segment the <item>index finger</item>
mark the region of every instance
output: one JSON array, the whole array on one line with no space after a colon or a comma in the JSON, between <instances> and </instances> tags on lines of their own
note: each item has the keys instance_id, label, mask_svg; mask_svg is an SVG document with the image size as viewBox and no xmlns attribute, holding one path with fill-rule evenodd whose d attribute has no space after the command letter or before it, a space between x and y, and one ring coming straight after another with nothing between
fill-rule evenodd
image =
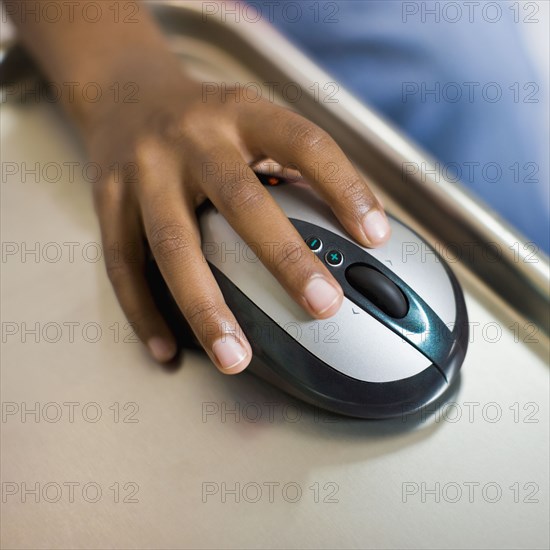
<instances>
[{"instance_id":1,"label":"index finger","mask_svg":"<svg viewBox=\"0 0 550 550\"><path fill-rule=\"evenodd\" d=\"M297 167L304 177L308 179L332 209L347 231L361 243L367 246L377 246L384 243L389 237L391 230L382 206L365 181L330 135L310 121L298 114L266 102L258 106L255 116L241 117L239 122L241 135L245 144L250 144L264 155L272 158L285 166L290 165Z\"/></svg>"}]
</instances>

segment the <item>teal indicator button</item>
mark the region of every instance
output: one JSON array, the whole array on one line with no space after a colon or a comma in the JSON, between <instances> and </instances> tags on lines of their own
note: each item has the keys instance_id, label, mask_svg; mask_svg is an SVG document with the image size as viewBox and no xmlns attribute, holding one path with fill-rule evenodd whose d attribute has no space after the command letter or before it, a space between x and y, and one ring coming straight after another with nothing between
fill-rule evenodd
<instances>
[{"instance_id":1,"label":"teal indicator button","mask_svg":"<svg viewBox=\"0 0 550 550\"><path fill-rule=\"evenodd\" d=\"M313 237L309 237L306 241L307 246L314 252L318 252L322 248L323 244L322 242L318 237L312 236Z\"/></svg>"},{"instance_id":2,"label":"teal indicator button","mask_svg":"<svg viewBox=\"0 0 550 550\"><path fill-rule=\"evenodd\" d=\"M343 264L343 254L339 251L335 249L332 249L327 252L325 256L325 259L328 264L333 267L337 267Z\"/></svg>"}]
</instances>

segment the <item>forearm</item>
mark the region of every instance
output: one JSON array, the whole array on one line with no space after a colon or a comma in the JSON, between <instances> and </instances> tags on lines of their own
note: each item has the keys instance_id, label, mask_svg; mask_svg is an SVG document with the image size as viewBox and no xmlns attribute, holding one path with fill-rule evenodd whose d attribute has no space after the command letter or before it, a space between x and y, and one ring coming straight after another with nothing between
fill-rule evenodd
<instances>
[{"instance_id":1,"label":"forearm","mask_svg":"<svg viewBox=\"0 0 550 550\"><path fill-rule=\"evenodd\" d=\"M113 93L108 91L116 82L118 86L132 80L137 95L146 91L149 79L154 78L160 59L164 65L161 74L166 75L166 64L171 65L176 73L179 69L177 59L168 53L166 42L144 4L136 2L128 3L135 7L134 14L121 13L121 5L114 2L103 2L94 4L102 11L98 20L97 11L92 14L82 8L90 2L58 0L40 0L31 6L24 0L5 0L4 9L18 29L20 39L47 76L49 80L66 90L70 83L78 91L91 82L108 98L98 101L89 101L80 93L64 93L61 97L63 104L78 126L88 129L92 119L98 116L104 100L113 100ZM40 10L49 4L48 11Z\"/></svg>"}]
</instances>

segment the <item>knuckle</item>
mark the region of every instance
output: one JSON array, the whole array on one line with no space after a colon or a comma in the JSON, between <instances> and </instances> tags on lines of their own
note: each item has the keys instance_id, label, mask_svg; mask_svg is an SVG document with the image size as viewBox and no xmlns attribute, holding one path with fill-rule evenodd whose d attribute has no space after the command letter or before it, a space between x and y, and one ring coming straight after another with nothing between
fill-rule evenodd
<instances>
[{"instance_id":1,"label":"knuckle","mask_svg":"<svg viewBox=\"0 0 550 550\"><path fill-rule=\"evenodd\" d=\"M282 244L276 251L273 260L273 264L276 269L286 271L284 272L294 271L299 263L304 257L302 245L296 242L291 241Z\"/></svg>"},{"instance_id":2,"label":"knuckle","mask_svg":"<svg viewBox=\"0 0 550 550\"><path fill-rule=\"evenodd\" d=\"M245 180L235 178L227 181L222 184L220 188L220 197L223 204L232 210L245 213L255 211L263 207L266 200L266 196L262 188Z\"/></svg>"},{"instance_id":3,"label":"knuckle","mask_svg":"<svg viewBox=\"0 0 550 550\"><path fill-rule=\"evenodd\" d=\"M125 261L109 260L111 261L106 261L105 266L107 275L113 287L117 288L123 285L130 275L131 270L131 266Z\"/></svg>"},{"instance_id":4,"label":"knuckle","mask_svg":"<svg viewBox=\"0 0 550 550\"><path fill-rule=\"evenodd\" d=\"M160 139L153 134L137 136L136 139L133 154L136 161L136 165L145 169L154 170L156 167L161 166L166 156Z\"/></svg>"},{"instance_id":5,"label":"knuckle","mask_svg":"<svg viewBox=\"0 0 550 550\"><path fill-rule=\"evenodd\" d=\"M180 142L182 138L182 130L185 117L182 112L177 115L164 105L152 108L145 117L139 130L140 131L139 140L135 143L143 145L145 154L150 146L153 150L157 147Z\"/></svg>"},{"instance_id":6,"label":"knuckle","mask_svg":"<svg viewBox=\"0 0 550 550\"><path fill-rule=\"evenodd\" d=\"M220 306L215 300L209 297L201 296L191 301L186 305L184 313L189 322L196 327L208 323L214 322L218 319L220 311Z\"/></svg>"},{"instance_id":7,"label":"knuckle","mask_svg":"<svg viewBox=\"0 0 550 550\"><path fill-rule=\"evenodd\" d=\"M120 183L110 178L105 178L93 186L93 198L96 211L100 213L105 211L116 205L120 201L122 194Z\"/></svg>"},{"instance_id":8,"label":"knuckle","mask_svg":"<svg viewBox=\"0 0 550 550\"><path fill-rule=\"evenodd\" d=\"M185 252L190 249L193 236L184 226L178 223L161 221L155 224L151 227L148 240L154 256L159 260L170 261L176 256L186 257Z\"/></svg>"},{"instance_id":9,"label":"knuckle","mask_svg":"<svg viewBox=\"0 0 550 550\"><path fill-rule=\"evenodd\" d=\"M312 152L320 152L325 151L330 141L330 138L326 132L320 128L306 121L302 121L297 124L295 122L290 126L287 132L288 145L293 149L301 151L306 150Z\"/></svg>"},{"instance_id":10,"label":"knuckle","mask_svg":"<svg viewBox=\"0 0 550 550\"><path fill-rule=\"evenodd\" d=\"M351 179L347 180L341 184L340 195L343 200L349 203L364 203L368 196L366 186L360 178L356 177Z\"/></svg>"}]
</instances>

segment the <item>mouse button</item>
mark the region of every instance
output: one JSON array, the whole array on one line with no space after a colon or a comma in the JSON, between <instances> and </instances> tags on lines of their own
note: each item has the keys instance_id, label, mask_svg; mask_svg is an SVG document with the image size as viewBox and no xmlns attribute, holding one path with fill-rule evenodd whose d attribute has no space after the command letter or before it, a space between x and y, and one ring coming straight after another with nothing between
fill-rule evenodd
<instances>
[{"instance_id":1,"label":"mouse button","mask_svg":"<svg viewBox=\"0 0 550 550\"><path fill-rule=\"evenodd\" d=\"M390 317L400 319L406 316L409 309L409 305L405 296L399 287L385 275L379 271L373 268L363 264L355 264L346 269L346 279L348 283Z\"/></svg>"},{"instance_id":2,"label":"mouse button","mask_svg":"<svg viewBox=\"0 0 550 550\"><path fill-rule=\"evenodd\" d=\"M376 383L388 382L410 377L429 367L431 361L398 334L389 329L367 312L345 297L342 305L336 314L326 320L309 319L296 324L295 320L283 311L273 316L277 323L295 337L297 343L319 359L341 373L358 380Z\"/></svg>"},{"instance_id":3,"label":"mouse button","mask_svg":"<svg viewBox=\"0 0 550 550\"><path fill-rule=\"evenodd\" d=\"M321 239L317 236L313 235L306 239L306 244L311 251L316 252L320 251L323 247L323 243Z\"/></svg>"},{"instance_id":4,"label":"mouse button","mask_svg":"<svg viewBox=\"0 0 550 550\"><path fill-rule=\"evenodd\" d=\"M455 301L452 297L453 293L452 285L444 265L444 261L435 250L411 230L400 222L390 217L392 236L388 242L378 248L368 250L369 254L378 260L416 292L447 325L455 322L457 310Z\"/></svg>"},{"instance_id":5,"label":"mouse button","mask_svg":"<svg viewBox=\"0 0 550 550\"><path fill-rule=\"evenodd\" d=\"M339 250L335 249L331 249L326 253L325 258L326 263L332 267L338 267L342 265L344 261L344 256Z\"/></svg>"}]
</instances>

